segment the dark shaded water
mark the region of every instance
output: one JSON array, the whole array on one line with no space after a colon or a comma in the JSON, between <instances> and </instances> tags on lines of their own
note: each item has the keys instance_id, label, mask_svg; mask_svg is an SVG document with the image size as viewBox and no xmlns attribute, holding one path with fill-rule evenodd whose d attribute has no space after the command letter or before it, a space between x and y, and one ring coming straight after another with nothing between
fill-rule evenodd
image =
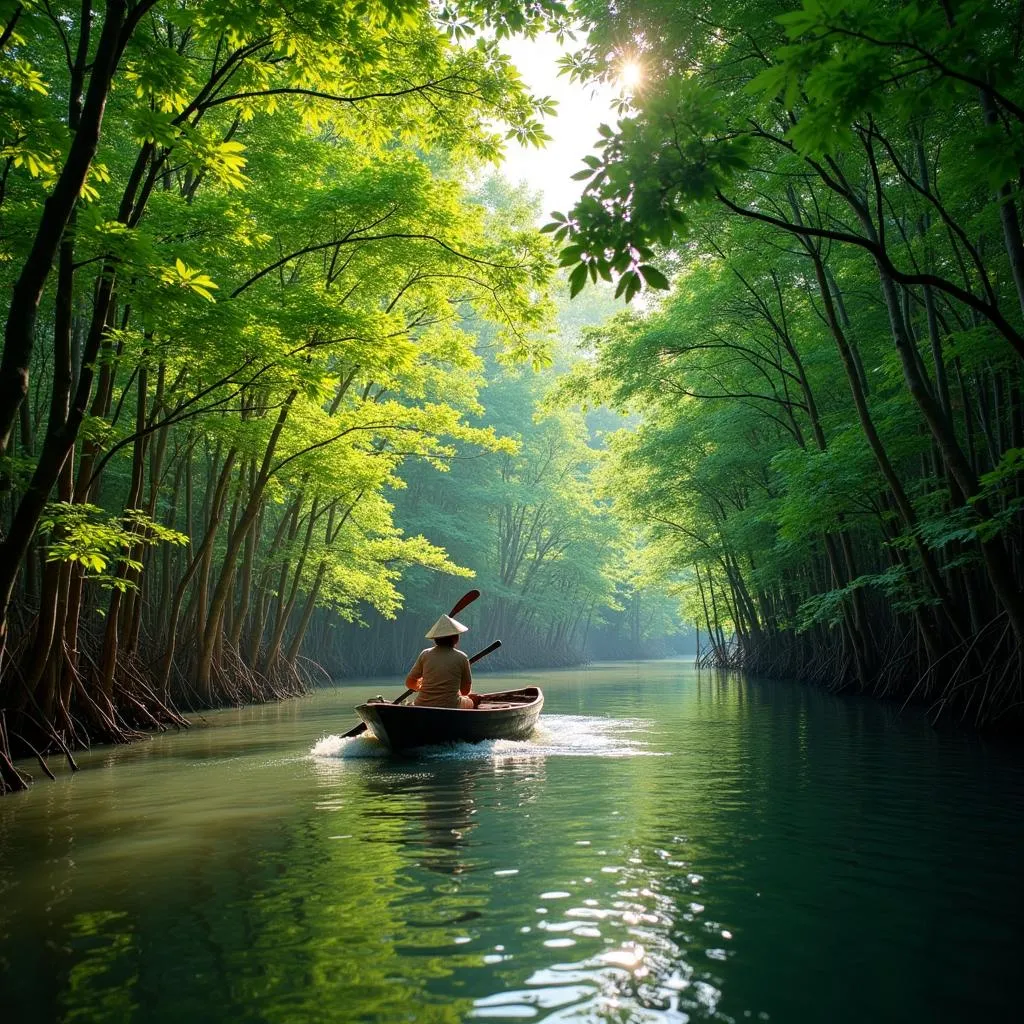
<instances>
[{"instance_id":1,"label":"dark shaded water","mask_svg":"<svg viewBox=\"0 0 1024 1024\"><path fill-rule=\"evenodd\" d=\"M316 740L349 727L353 703L382 685L326 690L307 700L210 716L207 727L83 758L88 770L0 801L0 1021L85 1022L562 1021L742 1021L903 1022L1019 1019L1024 900L1024 757L1021 750L930 731L915 718L867 701L834 698L802 686L698 678L681 663L662 662L517 676L546 689L545 724L533 741L448 749L406 762L383 758L373 741Z\"/></svg>"}]
</instances>

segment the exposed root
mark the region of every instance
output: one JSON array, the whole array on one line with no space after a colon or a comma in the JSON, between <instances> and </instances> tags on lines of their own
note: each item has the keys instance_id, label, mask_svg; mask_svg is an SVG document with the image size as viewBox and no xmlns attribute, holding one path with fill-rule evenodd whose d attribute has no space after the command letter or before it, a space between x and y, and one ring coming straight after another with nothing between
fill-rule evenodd
<instances>
[{"instance_id":1,"label":"exposed root","mask_svg":"<svg viewBox=\"0 0 1024 1024\"><path fill-rule=\"evenodd\" d=\"M27 789L31 778L26 774L18 770L13 763L6 724L5 713L0 709L0 794Z\"/></svg>"},{"instance_id":2,"label":"exposed root","mask_svg":"<svg viewBox=\"0 0 1024 1024\"><path fill-rule=\"evenodd\" d=\"M31 750L37 761L44 772L50 779L55 781L55 776L47 764L42 754L24 738L17 734L13 734L16 740Z\"/></svg>"},{"instance_id":3,"label":"exposed root","mask_svg":"<svg viewBox=\"0 0 1024 1024\"><path fill-rule=\"evenodd\" d=\"M769 678L793 678L821 685L833 692L850 690L900 702L900 712L911 705L923 706L931 724L952 720L978 729L1003 728L1020 729L1024 724L1024 656L1015 643L1007 617L1001 614L968 638L954 641L938 658L931 659L919 643L917 633L910 621L879 633L866 680L857 677L852 657L838 641L827 645L798 634L786 633L765 637L758 645L732 636L725 644L710 642L701 647L694 662L697 669L740 670Z\"/></svg>"}]
</instances>

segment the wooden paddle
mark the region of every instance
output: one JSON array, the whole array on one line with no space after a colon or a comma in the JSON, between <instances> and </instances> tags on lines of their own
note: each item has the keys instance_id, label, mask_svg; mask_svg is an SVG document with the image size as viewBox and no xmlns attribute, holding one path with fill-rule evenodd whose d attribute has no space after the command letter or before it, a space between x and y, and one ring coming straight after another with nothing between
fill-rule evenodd
<instances>
[{"instance_id":1,"label":"wooden paddle","mask_svg":"<svg viewBox=\"0 0 1024 1024\"><path fill-rule=\"evenodd\" d=\"M502 642L500 640L496 640L486 647L469 658L470 664L473 664L496 650L502 646Z\"/></svg>"},{"instance_id":2,"label":"wooden paddle","mask_svg":"<svg viewBox=\"0 0 1024 1024\"><path fill-rule=\"evenodd\" d=\"M481 592L477 589L473 589L464 594L456 603L448 614L453 617L479 597ZM349 738L361 735L367 728L365 723L362 722L343 734L343 738ZM408 689L400 696L391 703L399 704L406 700L414 691ZM483 651L479 656L483 656ZM492 646L487 653L494 647Z\"/></svg>"}]
</instances>

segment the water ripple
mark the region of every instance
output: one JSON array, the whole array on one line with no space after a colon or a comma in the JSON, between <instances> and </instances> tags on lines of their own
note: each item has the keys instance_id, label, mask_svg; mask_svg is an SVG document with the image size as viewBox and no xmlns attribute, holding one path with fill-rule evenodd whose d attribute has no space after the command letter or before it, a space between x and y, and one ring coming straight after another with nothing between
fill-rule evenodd
<instances>
[{"instance_id":1,"label":"water ripple","mask_svg":"<svg viewBox=\"0 0 1024 1024\"><path fill-rule=\"evenodd\" d=\"M552 757L590 757L623 758L642 756L666 756L664 752L651 749L648 741L637 736L648 732L654 723L647 720L574 715L545 715L530 738L522 741L496 740L473 743L453 743L420 748L414 753L421 760L524 760ZM390 752L368 731L359 737L347 738L334 734L323 737L316 742L309 753L316 758L348 760L359 760L388 757Z\"/></svg>"},{"instance_id":2,"label":"water ripple","mask_svg":"<svg viewBox=\"0 0 1024 1024\"><path fill-rule=\"evenodd\" d=\"M1018 750L894 722L886 708L794 686L699 678L672 664L646 664L531 677L545 688L549 708L531 740L425 749L413 758L391 757L373 737L342 740L352 705L373 691L350 688L239 715L218 713L203 730L82 756L93 769L0 801L0 1002L7 1022L249 1024L253 1022L535 1021L598 1024L777 1021L876 1024L1017 1019L1024 878L1024 762Z\"/></svg>"}]
</instances>

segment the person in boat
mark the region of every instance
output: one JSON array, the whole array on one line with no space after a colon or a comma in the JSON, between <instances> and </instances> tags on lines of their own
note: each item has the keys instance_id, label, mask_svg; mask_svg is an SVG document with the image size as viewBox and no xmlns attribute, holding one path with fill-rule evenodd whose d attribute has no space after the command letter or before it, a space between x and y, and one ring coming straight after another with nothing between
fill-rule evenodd
<instances>
[{"instance_id":1,"label":"person in boat","mask_svg":"<svg viewBox=\"0 0 1024 1024\"><path fill-rule=\"evenodd\" d=\"M406 678L406 687L419 692L414 702L418 706L459 709L474 709L480 700L479 696L471 693L472 673L468 656L457 647L460 634L467 631L468 627L447 615L442 615L426 634L426 638L434 640L434 647L422 650Z\"/></svg>"}]
</instances>

